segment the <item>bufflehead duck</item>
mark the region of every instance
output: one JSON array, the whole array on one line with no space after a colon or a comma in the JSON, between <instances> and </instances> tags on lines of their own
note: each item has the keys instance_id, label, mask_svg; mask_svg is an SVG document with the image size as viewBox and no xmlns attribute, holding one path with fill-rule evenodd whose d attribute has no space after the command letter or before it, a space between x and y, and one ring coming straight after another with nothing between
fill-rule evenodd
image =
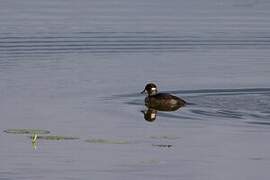
<instances>
[{"instance_id":1,"label":"bufflehead duck","mask_svg":"<svg viewBox=\"0 0 270 180\"><path fill-rule=\"evenodd\" d=\"M157 86L153 83L148 83L145 87L145 89L140 93L147 93L147 97L145 99L145 105L149 108L153 108L160 111L174 111L185 105L186 103L184 100L176 96L166 93L158 93Z\"/></svg>"}]
</instances>

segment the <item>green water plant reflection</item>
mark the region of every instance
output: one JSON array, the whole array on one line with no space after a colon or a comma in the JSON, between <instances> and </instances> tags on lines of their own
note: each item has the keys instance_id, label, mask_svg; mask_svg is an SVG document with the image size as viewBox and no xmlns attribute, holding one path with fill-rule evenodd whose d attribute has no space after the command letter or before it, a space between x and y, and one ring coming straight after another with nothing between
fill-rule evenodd
<instances>
[{"instance_id":1,"label":"green water plant reflection","mask_svg":"<svg viewBox=\"0 0 270 180\"><path fill-rule=\"evenodd\" d=\"M32 146L34 150L37 149L37 142L38 134L34 134L31 136L32 142Z\"/></svg>"}]
</instances>

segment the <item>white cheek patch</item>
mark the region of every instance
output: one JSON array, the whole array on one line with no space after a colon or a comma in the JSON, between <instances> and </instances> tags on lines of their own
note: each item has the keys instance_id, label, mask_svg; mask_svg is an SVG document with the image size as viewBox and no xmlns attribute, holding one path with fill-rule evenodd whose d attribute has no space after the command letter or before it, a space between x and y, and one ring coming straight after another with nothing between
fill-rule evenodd
<instances>
[{"instance_id":1,"label":"white cheek patch","mask_svg":"<svg viewBox=\"0 0 270 180\"><path fill-rule=\"evenodd\" d=\"M151 88L152 91L156 91L158 89L154 87Z\"/></svg>"}]
</instances>

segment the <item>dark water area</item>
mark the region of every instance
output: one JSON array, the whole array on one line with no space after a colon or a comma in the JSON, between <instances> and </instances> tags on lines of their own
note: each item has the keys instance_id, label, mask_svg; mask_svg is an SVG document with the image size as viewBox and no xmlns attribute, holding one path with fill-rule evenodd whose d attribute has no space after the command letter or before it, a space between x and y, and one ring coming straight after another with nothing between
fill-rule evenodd
<instances>
[{"instance_id":1,"label":"dark water area","mask_svg":"<svg viewBox=\"0 0 270 180\"><path fill-rule=\"evenodd\" d=\"M242 0L168 1L154 0L145 1L115 0L89 1L53 0L44 1L36 0L12 0L0 2L0 123L0 180L31 179L157 179L211 180L221 179L254 180L252 179L269 180L270 146L268 142L270 135L270 11L270 2L263 0ZM140 94L147 82L156 82L160 91L174 94L188 101L187 105L171 112L159 111L150 111L144 104L145 95ZM147 112L155 118L151 121L144 118Z\"/></svg>"}]
</instances>

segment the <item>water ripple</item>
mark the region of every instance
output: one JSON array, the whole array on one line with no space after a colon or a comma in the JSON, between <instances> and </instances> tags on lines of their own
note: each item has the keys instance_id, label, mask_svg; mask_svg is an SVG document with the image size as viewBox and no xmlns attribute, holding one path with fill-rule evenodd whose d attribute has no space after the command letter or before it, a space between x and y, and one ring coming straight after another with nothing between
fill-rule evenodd
<instances>
[{"instance_id":1,"label":"water ripple","mask_svg":"<svg viewBox=\"0 0 270 180\"><path fill-rule=\"evenodd\" d=\"M270 36L261 36L245 35L239 36L233 35L225 36L183 35L152 32L89 32L78 33L66 34L42 34L38 35L16 34L0 34L0 49L1 55L28 54L43 54L50 53L54 54L61 53L76 53L80 52L95 53L115 53L160 52L160 51L167 52L175 52L198 49L233 49L237 48L244 49L253 48L270 49Z\"/></svg>"},{"instance_id":2,"label":"water ripple","mask_svg":"<svg viewBox=\"0 0 270 180\"><path fill-rule=\"evenodd\" d=\"M269 113L270 105L270 98L268 95L270 92L270 88L245 88L241 89L210 89L188 90L182 90L168 91L171 93L178 94L186 100L189 104L179 111L170 113L166 112L159 112L158 116L165 118L170 118L188 120L204 120L213 122L228 120L232 122L236 120L240 122L257 125L269 125L270 123L269 119L270 115ZM126 94L115 95L109 98L105 99L111 101L119 100L126 104L135 106L139 106L144 107L144 97L137 93L132 93Z\"/></svg>"}]
</instances>

